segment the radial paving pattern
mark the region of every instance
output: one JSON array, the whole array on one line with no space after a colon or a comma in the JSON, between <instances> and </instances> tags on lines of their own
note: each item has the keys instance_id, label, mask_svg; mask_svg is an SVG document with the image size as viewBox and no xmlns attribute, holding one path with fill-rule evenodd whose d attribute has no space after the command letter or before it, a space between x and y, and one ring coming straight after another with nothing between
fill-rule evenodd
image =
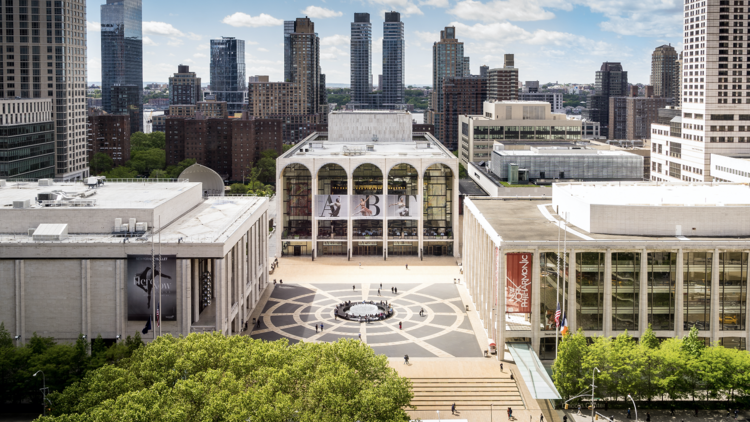
<instances>
[{"instance_id":1,"label":"radial paving pattern","mask_svg":"<svg viewBox=\"0 0 750 422\"><path fill-rule=\"evenodd\" d=\"M475 334L455 285L443 283L431 284L397 284L398 294L390 293L391 286L384 284L380 297L378 293L379 285L361 284L284 284L276 285L262 312L260 328L255 327L250 335L254 338L272 340L287 338L290 342L307 341L335 341L340 338L361 338L378 353L391 357L400 357L407 353L410 357L480 357L482 353ZM336 304L346 301L363 301L387 301L394 306L394 316L384 321L373 322L369 324L335 319L334 312ZM316 333L316 325L323 324L323 330ZM425 310L424 316L419 315L420 308ZM401 321L403 329L398 329Z\"/></svg>"}]
</instances>

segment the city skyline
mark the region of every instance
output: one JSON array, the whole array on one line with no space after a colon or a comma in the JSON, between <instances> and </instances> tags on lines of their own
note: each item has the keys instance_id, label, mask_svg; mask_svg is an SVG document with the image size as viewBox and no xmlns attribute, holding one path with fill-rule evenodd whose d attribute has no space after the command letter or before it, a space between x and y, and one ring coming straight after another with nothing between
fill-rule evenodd
<instances>
[{"instance_id":1,"label":"city skyline","mask_svg":"<svg viewBox=\"0 0 750 422\"><path fill-rule=\"evenodd\" d=\"M284 64L283 41L283 21L308 16L314 21L321 40L321 66L329 84L349 84L349 32L354 13L370 13L373 26L373 69L382 69L382 25L387 11L399 11L406 28L406 85L429 85L431 81L431 47L445 26L454 25L466 45L465 55L472 57L471 74L479 74L480 65L501 66L504 53L516 53L516 67L524 69L520 80L538 80L542 82L593 83L593 73L604 61L619 61L628 69L632 83L649 84L652 51L658 46L671 43L678 51L682 50L680 1L672 0L658 3L637 1L626 4L600 4L593 0L578 0L567 2L553 0L515 1L428 0L286 1L257 5L249 12L226 0L216 0L209 9L193 14L179 13L190 9L188 0L175 9L176 1L167 1L144 4L143 14L144 56L144 81L166 82L178 64L187 64L207 83L209 74L209 40L227 36L246 40L247 75L269 75L272 81L283 81ZM88 14L89 82L98 82L101 66L98 13ZM106 0L90 0L86 7L98 9Z\"/></svg>"}]
</instances>

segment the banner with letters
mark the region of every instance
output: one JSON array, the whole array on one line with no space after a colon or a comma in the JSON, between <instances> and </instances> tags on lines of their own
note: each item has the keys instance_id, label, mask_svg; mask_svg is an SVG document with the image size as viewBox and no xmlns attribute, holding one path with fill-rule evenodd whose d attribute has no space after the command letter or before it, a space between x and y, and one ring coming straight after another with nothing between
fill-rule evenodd
<instances>
[{"instance_id":1,"label":"banner with letters","mask_svg":"<svg viewBox=\"0 0 750 422\"><path fill-rule=\"evenodd\" d=\"M387 215L389 219L414 220L419 219L420 208L418 198L416 195L387 195L387 206L388 208Z\"/></svg>"},{"instance_id":2,"label":"banner with letters","mask_svg":"<svg viewBox=\"0 0 750 422\"><path fill-rule=\"evenodd\" d=\"M316 205L316 218L322 220L344 220L348 219L349 201L348 202L349 197L345 195L330 194L332 195L315 195Z\"/></svg>"},{"instance_id":3,"label":"banner with letters","mask_svg":"<svg viewBox=\"0 0 750 422\"><path fill-rule=\"evenodd\" d=\"M532 253L508 253L507 258L506 313L531 313L531 285L533 258Z\"/></svg>"},{"instance_id":4,"label":"banner with letters","mask_svg":"<svg viewBox=\"0 0 750 422\"><path fill-rule=\"evenodd\" d=\"M352 195L350 200L351 208L351 215L352 219L383 219L384 205L383 195Z\"/></svg>"},{"instance_id":5,"label":"banner with letters","mask_svg":"<svg viewBox=\"0 0 750 422\"><path fill-rule=\"evenodd\" d=\"M176 321L176 285L177 281L176 268L176 256L170 255L155 256L152 261L152 255L128 255L127 262L127 277L126 281L128 321L147 321L152 314L153 307L155 307L159 299L159 283L161 279L161 304L159 308L162 321Z\"/></svg>"}]
</instances>

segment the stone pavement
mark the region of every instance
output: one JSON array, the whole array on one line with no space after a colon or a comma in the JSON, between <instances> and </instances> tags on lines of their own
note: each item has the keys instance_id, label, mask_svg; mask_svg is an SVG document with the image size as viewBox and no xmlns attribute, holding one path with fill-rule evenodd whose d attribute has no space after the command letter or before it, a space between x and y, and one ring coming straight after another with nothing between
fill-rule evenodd
<instances>
[{"instance_id":1,"label":"stone pavement","mask_svg":"<svg viewBox=\"0 0 750 422\"><path fill-rule=\"evenodd\" d=\"M646 414L649 413L651 422L726 422L747 421L750 416L748 412L740 410L737 421L734 418L732 409L732 417L727 417L727 411L700 410L697 418L693 410L675 410L675 416L671 416L670 410L646 410L642 409L638 411L638 421L642 422L646 421ZM627 409L611 409L606 411L602 409L597 409L598 413L607 417L614 416L615 422L636 422L635 412L632 412L632 419L627 419ZM569 422L591 422L590 410L584 408L581 415L577 415L577 409L571 409L567 411L559 411L560 415L567 414ZM599 421L606 422L600 415Z\"/></svg>"}]
</instances>

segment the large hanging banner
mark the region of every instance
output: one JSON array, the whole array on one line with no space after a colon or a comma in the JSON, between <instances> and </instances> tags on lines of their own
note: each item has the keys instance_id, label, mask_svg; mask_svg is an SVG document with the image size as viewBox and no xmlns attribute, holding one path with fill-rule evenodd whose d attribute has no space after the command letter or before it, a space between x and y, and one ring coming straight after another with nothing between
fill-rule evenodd
<instances>
[{"instance_id":1,"label":"large hanging banner","mask_svg":"<svg viewBox=\"0 0 750 422\"><path fill-rule=\"evenodd\" d=\"M531 284L533 257L532 253L508 253L507 259L506 313L531 313Z\"/></svg>"},{"instance_id":2,"label":"large hanging banner","mask_svg":"<svg viewBox=\"0 0 750 422\"><path fill-rule=\"evenodd\" d=\"M159 282L161 279L161 304L159 308L162 321L176 321L176 255L156 256L152 265L152 255L129 255L127 263L127 276L126 283L127 295L128 321L147 321L152 314L152 310L159 300ZM152 267L156 268L155 272Z\"/></svg>"},{"instance_id":3,"label":"large hanging banner","mask_svg":"<svg viewBox=\"0 0 750 422\"><path fill-rule=\"evenodd\" d=\"M420 209L419 205L418 197L414 195L387 195L387 203L388 209L387 214L389 219L415 220L419 219L419 213Z\"/></svg>"},{"instance_id":4,"label":"large hanging banner","mask_svg":"<svg viewBox=\"0 0 750 422\"><path fill-rule=\"evenodd\" d=\"M382 219L384 211L383 195L351 195L351 213L352 219Z\"/></svg>"},{"instance_id":5,"label":"large hanging banner","mask_svg":"<svg viewBox=\"0 0 750 422\"><path fill-rule=\"evenodd\" d=\"M348 219L348 206L349 204L347 195L337 195L334 194L330 195L315 195L316 203L316 218L322 220L344 220Z\"/></svg>"}]
</instances>

